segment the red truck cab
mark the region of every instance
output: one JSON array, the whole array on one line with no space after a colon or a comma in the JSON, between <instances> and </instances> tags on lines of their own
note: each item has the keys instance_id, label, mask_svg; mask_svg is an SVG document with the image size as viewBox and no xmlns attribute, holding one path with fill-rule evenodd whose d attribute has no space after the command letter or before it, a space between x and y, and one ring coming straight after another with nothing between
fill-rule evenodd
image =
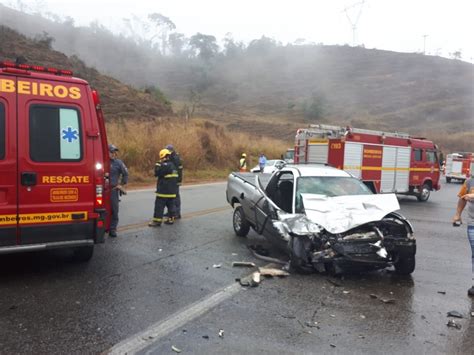
<instances>
[{"instance_id":1,"label":"red truck cab","mask_svg":"<svg viewBox=\"0 0 474 355\"><path fill-rule=\"evenodd\" d=\"M108 177L110 166L104 122L98 95L84 80L73 77L71 71L9 62L0 62L0 254L68 247L74 249L74 257L79 260L88 260L92 257L94 244L103 242L109 213L109 194Z\"/></svg>"}]
</instances>

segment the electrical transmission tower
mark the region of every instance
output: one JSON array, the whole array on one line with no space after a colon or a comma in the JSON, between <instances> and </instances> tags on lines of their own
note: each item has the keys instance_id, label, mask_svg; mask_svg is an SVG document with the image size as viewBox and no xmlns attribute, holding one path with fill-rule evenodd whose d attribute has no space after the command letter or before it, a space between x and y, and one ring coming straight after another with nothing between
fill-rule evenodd
<instances>
[{"instance_id":1,"label":"electrical transmission tower","mask_svg":"<svg viewBox=\"0 0 474 355\"><path fill-rule=\"evenodd\" d=\"M357 25L360 18L365 0L358 2L344 8L343 12L345 13L348 20L351 26L353 34L353 46L356 46L356 35ZM356 9L356 11L358 7L358 12L355 17L351 18L349 14L348 10L352 9Z\"/></svg>"}]
</instances>

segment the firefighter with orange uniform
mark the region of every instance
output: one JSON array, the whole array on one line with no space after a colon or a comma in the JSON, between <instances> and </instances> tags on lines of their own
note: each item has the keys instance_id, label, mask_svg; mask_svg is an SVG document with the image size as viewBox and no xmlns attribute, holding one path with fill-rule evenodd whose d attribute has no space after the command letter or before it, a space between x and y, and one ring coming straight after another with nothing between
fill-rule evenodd
<instances>
[{"instance_id":1,"label":"firefighter with orange uniform","mask_svg":"<svg viewBox=\"0 0 474 355\"><path fill-rule=\"evenodd\" d=\"M242 153L241 158L239 162L239 171L242 172L247 172L247 168L246 153Z\"/></svg>"},{"instance_id":2,"label":"firefighter with orange uniform","mask_svg":"<svg viewBox=\"0 0 474 355\"><path fill-rule=\"evenodd\" d=\"M173 224L175 217L175 199L177 195L178 187L178 173L177 168L170 159L172 153L167 149L162 149L159 154L160 161L155 164L155 177L157 177L157 183L155 203L153 219L149 224L150 227L160 227L163 221L164 210L166 206L168 210L168 217L164 224Z\"/></svg>"}]
</instances>

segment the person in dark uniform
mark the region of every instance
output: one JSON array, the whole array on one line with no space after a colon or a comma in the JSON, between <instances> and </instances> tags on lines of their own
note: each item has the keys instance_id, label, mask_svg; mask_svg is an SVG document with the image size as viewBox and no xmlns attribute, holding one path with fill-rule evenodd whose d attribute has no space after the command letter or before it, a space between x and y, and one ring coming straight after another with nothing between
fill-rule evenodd
<instances>
[{"instance_id":1,"label":"person in dark uniform","mask_svg":"<svg viewBox=\"0 0 474 355\"><path fill-rule=\"evenodd\" d=\"M178 220L179 219L181 218L181 207L180 192L179 192L183 177L183 162L181 158L174 148L173 145L169 144L165 147L171 152L170 159L170 161L174 164L177 169L178 173L178 181L177 185L178 185L176 197L174 201L175 201L175 216Z\"/></svg>"},{"instance_id":2,"label":"person in dark uniform","mask_svg":"<svg viewBox=\"0 0 474 355\"><path fill-rule=\"evenodd\" d=\"M162 225L165 206L168 210L168 217L164 223L173 225L175 217L175 202L178 186L178 170L170 159L172 153L167 149L162 149L159 154L160 161L155 166L155 177L157 177L157 183L155 203L153 219L148 225L151 227L158 227Z\"/></svg>"},{"instance_id":3,"label":"person in dark uniform","mask_svg":"<svg viewBox=\"0 0 474 355\"><path fill-rule=\"evenodd\" d=\"M120 194L124 191L123 186L127 184L128 180L128 170L122 160L118 159L118 153L119 149L113 144L109 144L108 149L109 147L110 165L111 163L110 172L111 200L111 220L109 232L109 237L117 237L117 232L116 232L119 220L119 198Z\"/></svg>"}]
</instances>

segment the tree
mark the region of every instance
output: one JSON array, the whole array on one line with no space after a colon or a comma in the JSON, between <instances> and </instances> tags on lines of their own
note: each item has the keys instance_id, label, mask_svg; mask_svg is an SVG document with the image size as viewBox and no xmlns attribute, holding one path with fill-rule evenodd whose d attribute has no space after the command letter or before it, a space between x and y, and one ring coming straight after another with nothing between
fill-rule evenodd
<instances>
[{"instance_id":1,"label":"tree","mask_svg":"<svg viewBox=\"0 0 474 355\"><path fill-rule=\"evenodd\" d=\"M152 24L158 32L155 36L160 37L161 41L161 51L162 55L166 55L167 41L168 37L168 33L176 29L176 25L167 17L159 13L153 13L148 15L148 19L150 20Z\"/></svg>"},{"instance_id":2,"label":"tree","mask_svg":"<svg viewBox=\"0 0 474 355\"><path fill-rule=\"evenodd\" d=\"M183 33L170 33L168 40L170 51L173 56L179 56L183 53L183 49L186 44L187 40Z\"/></svg>"},{"instance_id":3,"label":"tree","mask_svg":"<svg viewBox=\"0 0 474 355\"><path fill-rule=\"evenodd\" d=\"M202 60L208 61L212 58L217 54L219 48L216 42L215 36L198 33L190 38L189 44L192 49L199 52L198 55Z\"/></svg>"},{"instance_id":4,"label":"tree","mask_svg":"<svg viewBox=\"0 0 474 355\"><path fill-rule=\"evenodd\" d=\"M460 50L456 51L452 53L451 52L451 57L456 60L461 60L462 56L462 54Z\"/></svg>"},{"instance_id":5,"label":"tree","mask_svg":"<svg viewBox=\"0 0 474 355\"><path fill-rule=\"evenodd\" d=\"M223 41L224 41L224 54L228 57L234 57L238 55L243 53L245 47L244 43L240 41L238 42L235 41L231 33L227 33Z\"/></svg>"}]
</instances>

